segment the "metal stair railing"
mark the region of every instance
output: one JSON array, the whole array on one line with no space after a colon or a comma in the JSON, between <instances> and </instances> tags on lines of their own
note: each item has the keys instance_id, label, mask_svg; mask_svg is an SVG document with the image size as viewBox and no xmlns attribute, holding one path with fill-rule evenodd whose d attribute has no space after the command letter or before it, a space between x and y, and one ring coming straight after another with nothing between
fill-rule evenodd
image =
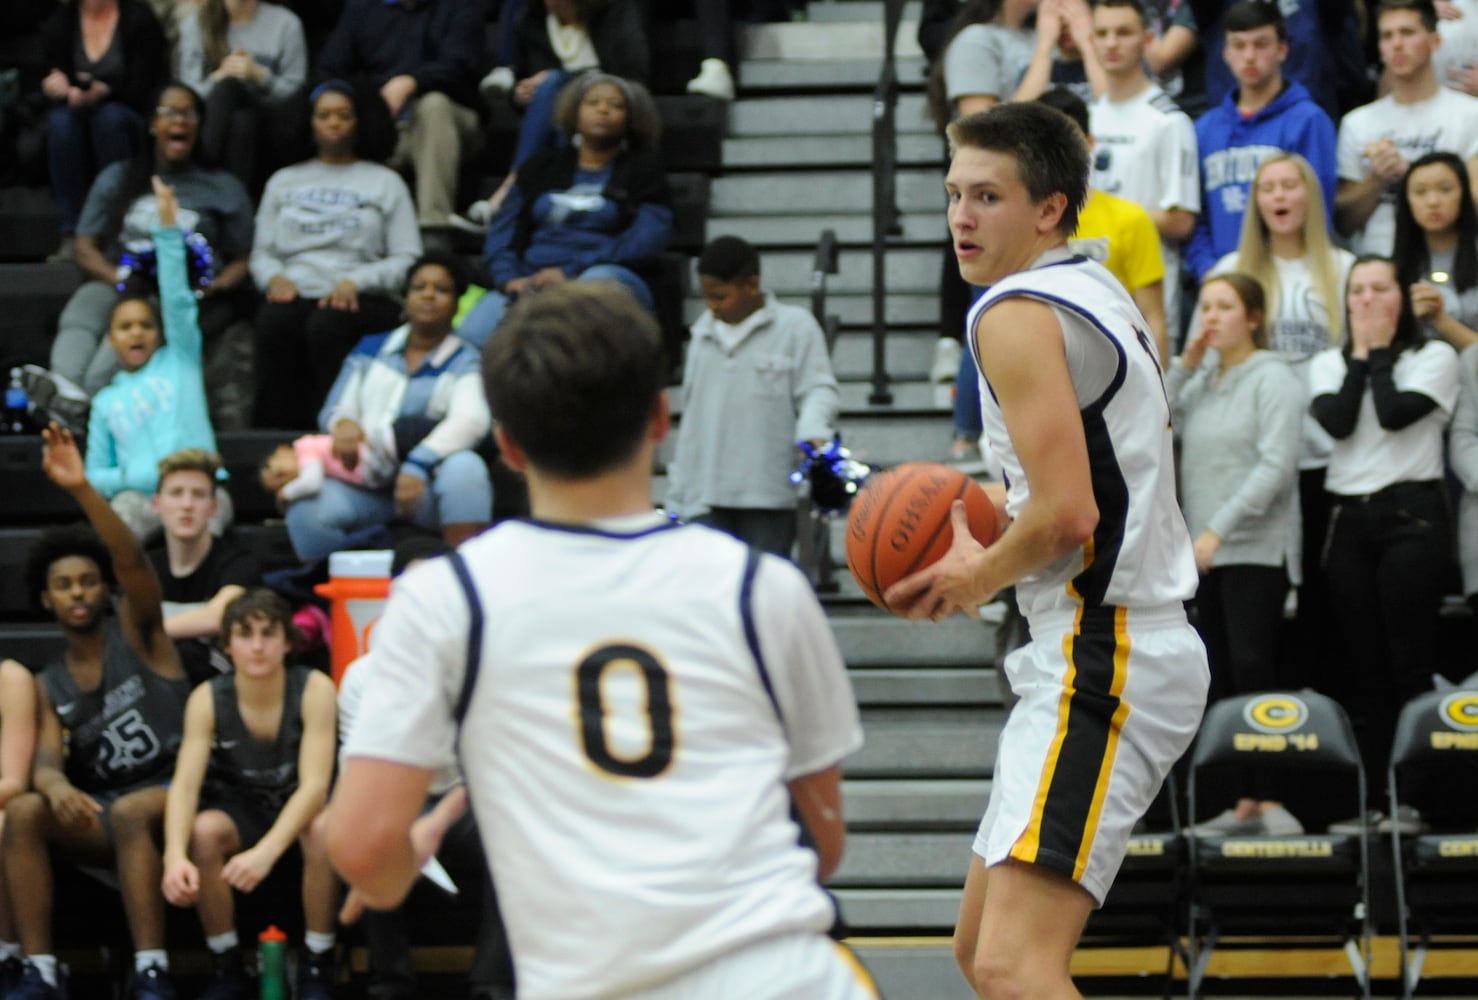
<instances>
[{"instance_id":1,"label":"metal stair railing","mask_svg":"<svg viewBox=\"0 0 1478 1000\"><path fill-rule=\"evenodd\" d=\"M890 405L893 400L886 360L886 282L885 261L888 238L901 233L896 194L897 141L896 115L899 92L899 81L894 50L904 8L904 0L884 0L884 47L882 68L873 95L872 151L873 155L873 231L872 252L874 271L872 294L873 318L873 363L872 386L868 401L874 405Z\"/></svg>"}]
</instances>

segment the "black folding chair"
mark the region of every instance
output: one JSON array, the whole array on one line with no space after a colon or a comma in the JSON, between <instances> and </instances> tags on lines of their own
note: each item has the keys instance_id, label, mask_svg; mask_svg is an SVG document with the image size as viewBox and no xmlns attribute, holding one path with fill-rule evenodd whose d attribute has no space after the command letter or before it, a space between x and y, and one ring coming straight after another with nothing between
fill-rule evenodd
<instances>
[{"instance_id":1,"label":"black folding chair","mask_svg":"<svg viewBox=\"0 0 1478 1000\"><path fill-rule=\"evenodd\" d=\"M1084 946L1099 947L1165 946L1168 950L1163 994L1167 999L1172 995L1176 959L1189 968L1193 961L1180 932L1186 923L1185 843L1183 839L1176 776L1171 771L1143 821L1131 837L1126 857L1102 906L1090 914L1081 940Z\"/></svg>"},{"instance_id":2,"label":"black folding chair","mask_svg":"<svg viewBox=\"0 0 1478 1000\"><path fill-rule=\"evenodd\" d=\"M1311 691L1265 693L1227 698L1209 707L1194 748L1188 781L1186 838L1190 903L1187 936L1192 956L1188 993L1193 1000L1200 995L1207 968L1216 950L1310 948L1322 944L1345 951L1362 997L1370 997L1369 832L1363 821L1358 833L1287 836L1198 836L1194 825L1207 818L1196 810L1205 782L1239 771L1276 768L1280 780L1299 773L1316 784L1319 799L1342 802L1355 816L1367 816L1366 779L1350 723L1337 702ZM1296 815L1300 804L1289 802Z\"/></svg>"},{"instance_id":3,"label":"black folding chair","mask_svg":"<svg viewBox=\"0 0 1478 1000\"><path fill-rule=\"evenodd\" d=\"M1428 952L1433 949L1472 949L1478 945L1478 916L1473 903L1478 887L1478 835L1471 793L1478 770L1478 689L1469 688L1422 694L1404 706L1398 722L1387 779L1392 813L1402 804L1418 808L1432 831L1403 836L1393 823L1390 844L1393 856L1401 954L1402 997L1413 997Z\"/></svg>"}]
</instances>

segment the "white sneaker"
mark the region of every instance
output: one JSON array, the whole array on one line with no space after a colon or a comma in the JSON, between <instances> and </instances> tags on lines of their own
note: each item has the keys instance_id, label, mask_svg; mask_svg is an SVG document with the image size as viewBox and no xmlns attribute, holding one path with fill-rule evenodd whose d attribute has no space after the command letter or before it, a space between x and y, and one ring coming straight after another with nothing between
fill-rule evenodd
<instances>
[{"instance_id":1,"label":"white sneaker","mask_svg":"<svg viewBox=\"0 0 1478 1000\"><path fill-rule=\"evenodd\" d=\"M710 97L725 101L732 101L735 96L735 87L732 74L725 60L715 58L705 58L702 62L699 74L685 85L687 92Z\"/></svg>"},{"instance_id":2,"label":"white sneaker","mask_svg":"<svg viewBox=\"0 0 1478 1000\"><path fill-rule=\"evenodd\" d=\"M1202 837L1226 837L1259 836L1266 832L1262 817L1239 818L1234 809L1229 808L1209 819L1189 827L1188 831Z\"/></svg>"},{"instance_id":3,"label":"white sneaker","mask_svg":"<svg viewBox=\"0 0 1478 1000\"><path fill-rule=\"evenodd\" d=\"M1264 833L1269 836L1284 837L1302 836L1305 832L1301 822L1283 806L1271 806L1264 809L1260 818L1264 827Z\"/></svg>"},{"instance_id":4,"label":"white sneaker","mask_svg":"<svg viewBox=\"0 0 1478 1000\"><path fill-rule=\"evenodd\" d=\"M947 337L941 337L937 339L929 377L932 383L953 385L956 380L963 350L960 341Z\"/></svg>"},{"instance_id":5,"label":"white sneaker","mask_svg":"<svg viewBox=\"0 0 1478 1000\"><path fill-rule=\"evenodd\" d=\"M455 229L480 235L486 234L495 211L488 200L479 200L471 205L462 213L451 213L448 217L448 224Z\"/></svg>"},{"instance_id":6,"label":"white sneaker","mask_svg":"<svg viewBox=\"0 0 1478 1000\"><path fill-rule=\"evenodd\" d=\"M483 78L479 85L479 92L485 97L492 97L498 94L513 91L516 82L511 67L501 66L493 69Z\"/></svg>"}]
</instances>

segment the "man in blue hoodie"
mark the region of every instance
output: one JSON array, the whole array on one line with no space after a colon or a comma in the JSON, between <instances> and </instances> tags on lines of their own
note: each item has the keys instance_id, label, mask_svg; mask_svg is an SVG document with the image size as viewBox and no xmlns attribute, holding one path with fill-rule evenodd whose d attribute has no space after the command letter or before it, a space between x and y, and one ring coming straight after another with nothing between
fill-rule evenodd
<instances>
[{"instance_id":1,"label":"man in blue hoodie","mask_svg":"<svg viewBox=\"0 0 1478 1000\"><path fill-rule=\"evenodd\" d=\"M1288 52L1287 27L1277 5L1256 0L1244 0L1229 8L1223 22L1225 29L1224 58L1239 86L1195 123L1201 167L1202 210L1184 256L1198 281L1224 255L1236 248L1254 174L1262 161L1282 151L1297 152L1310 162L1322 185L1328 219L1333 217L1336 179L1336 134L1334 124L1301 84L1283 79L1282 68Z\"/></svg>"}]
</instances>

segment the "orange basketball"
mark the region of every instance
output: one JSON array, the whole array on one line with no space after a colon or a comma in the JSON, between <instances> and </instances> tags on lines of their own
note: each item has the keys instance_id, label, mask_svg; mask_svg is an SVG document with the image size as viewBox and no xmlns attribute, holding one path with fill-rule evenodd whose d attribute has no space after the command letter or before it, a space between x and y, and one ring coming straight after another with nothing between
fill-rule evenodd
<instances>
[{"instance_id":1,"label":"orange basketball","mask_svg":"<svg viewBox=\"0 0 1478 1000\"><path fill-rule=\"evenodd\" d=\"M865 594L876 606L891 611L881 596L891 585L941 558L950 547L953 536L950 515L953 499L963 498L972 535L984 546L993 543L1000 535L995 507L980 486L959 470L936 462L911 462L871 476L852 503L847 527L846 552L848 567Z\"/></svg>"}]
</instances>

